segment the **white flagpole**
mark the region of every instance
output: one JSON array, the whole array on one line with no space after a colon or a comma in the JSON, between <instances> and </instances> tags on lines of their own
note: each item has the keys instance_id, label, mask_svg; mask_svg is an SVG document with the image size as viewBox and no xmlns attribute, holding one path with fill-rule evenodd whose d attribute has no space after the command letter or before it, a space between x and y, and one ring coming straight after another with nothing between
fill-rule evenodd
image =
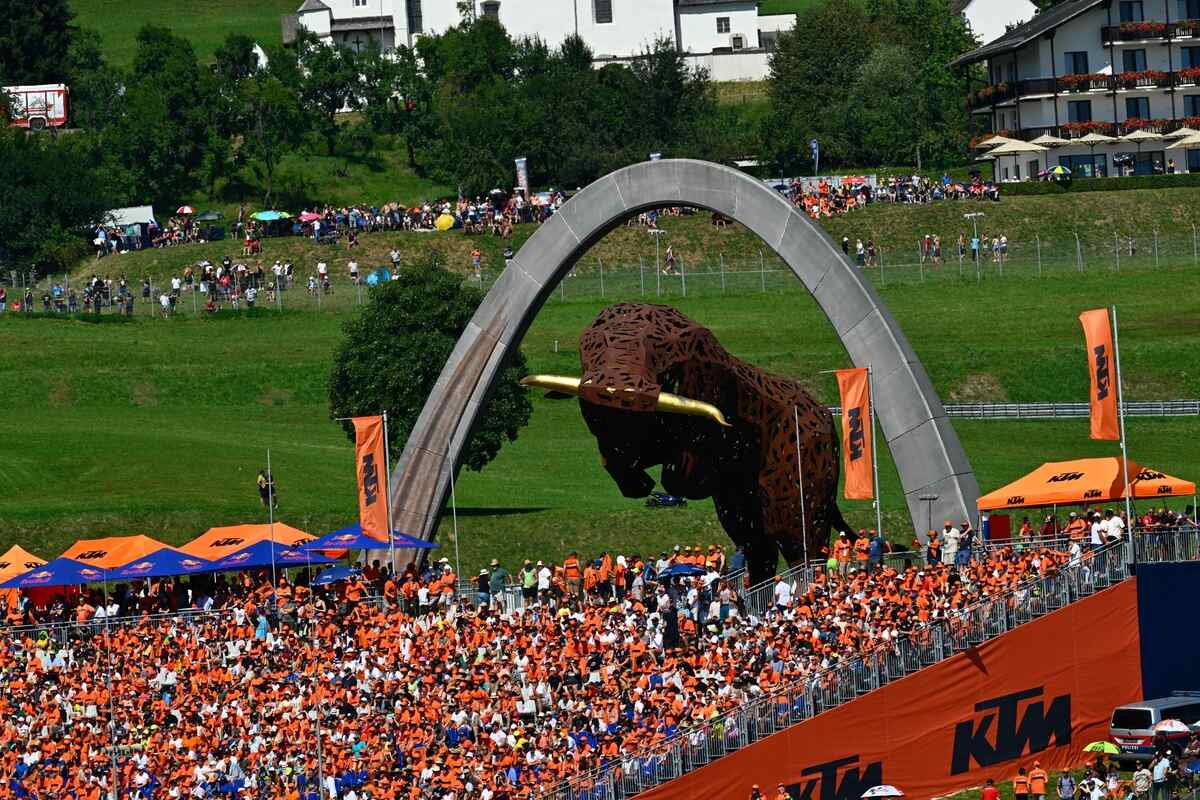
<instances>
[{"instance_id":1,"label":"white flagpole","mask_svg":"<svg viewBox=\"0 0 1200 800\"><path fill-rule=\"evenodd\" d=\"M448 446L447 451L447 460L449 467L453 532L455 544L455 570L457 579L462 579L459 542L459 535L457 518L454 469L455 465L450 458Z\"/></svg>"},{"instance_id":2,"label":"white flagpole","mask_svg":"<svg viewBox=\"0 0 1200 800\"><path fill-rule=\"evenodd\" d=\"M396 557L394 533L392 519L390 489L390 446L388 436L388 417L386 409L382 414L385 455L385 463L384 490L386 505L386 523L388 528L389 556L393 580L396 574Z\"/></svg>"},{"instance_id":3,"label":"white flagpole","mask_svg":"<svg viewBox=\"0 0 1200 800\"><path fill-rule=\"evenodd\" d=\"M1122 462L1125 490L1126 531L1132 539L1132 525L1131 500L1130 495L1132 488L1129 481L1127 447L1120 359L1117 317L1117 310L1115 304L1110 307L1114 345L1114 353L1118 401L1118 411L1120 423L1120 427Z\"/></svg>"},{"instance_id":4,"label":"white flagpole","mask_svg":"<svg viewBox=\"0 0 1200 800\"><path fill-rule=\"evenodd\" d=\"M798 418L798 406L793 407L794 414L798 478L800 487L801 523L802 523L803 555L805 570L808 566L807 535L807 525L802 460L802 454L800 440L800 430Z\"/></svg>"},{"instance_id":5,"label":"white flagpole","mask_svg":"<svg viewBox=\"0 0 1200 800\"><path fill-rule=\"evenodd\" d=\"M868 397L870 413L870 423L872 431L872 449L874 502L877 521L877 534L883 535L881 516L881 495L879 481L877 450L877 438L875 406L873 383L873 367L869 363L867 367L868 375Z\"/></svg>"},{"instance_id":6,"label":"white flagpole","mask_svg":"<svg viewBox=\"0 0 1200 800\"><path fill-rule=\"evenodd\" d=\"M270 450L268 447L267 453L268 508L269 510L269 527L272 581L271 593L274 593L277 586L277 580L275 559L274 552L274 498L273 494L274 488L274 483L271 462Z\"/></svg>"}]
</instances>

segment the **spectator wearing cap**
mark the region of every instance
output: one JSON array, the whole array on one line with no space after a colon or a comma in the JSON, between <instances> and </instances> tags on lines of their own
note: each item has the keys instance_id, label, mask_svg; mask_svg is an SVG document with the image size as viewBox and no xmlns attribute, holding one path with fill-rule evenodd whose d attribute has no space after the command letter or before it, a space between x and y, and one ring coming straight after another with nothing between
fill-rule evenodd
<instances>
[{"instance_id":1,"label":"spectator wearing cap","mask_svg":"<svg viewBox=\"0 0 1200 800\"><path fill-rule=\"evenodd\" d=\"M522 588L522 597L526 605L532 605L536 598L537 592L537 572L533 567L532 563L529 559L525 559L519 575Z\"/></svg>"},{"instance_id":2,"label":"spectator wearing cap","mask_svg":"<svg viewBox=\"0 0 1200 800\"><path fill-rule=\"evenodd\" d=\"M869 569L873 570L881 565L884 554L887 548L887 541L882 531L876 531L872 530L869 543L868 558L868 563Z\"/></svg>"},{"instance_id":3,"label":"spectator wearing cap","mask_svg":"<svg viewBox=\"0 0 1200 800\"><path fill-rule=\"evenodd\" d=\"M857 569L862 570L867 567L870 556L870 539L866 530L860 529L857 537L853 545L856 564ZM874 535L874 530L870 532Z\"/></svg>"},{"instance_id":4,"label":"spectator wearing cap","mask_svg":"<svg viewBox=\"0 0 1200 800\"><path fill-rule=\"evenodd\" d=\"M489 592L492 606L504 611L504 592L508 585L510 576L506 569L500 563L498 559L492 558L490 563L489 576Z\"/></svg>"},{"instance_id":5,"label":"spectator wearing cap","mask_svg":"<svg viewBox=\"0 0 1200 800\"><path fill-rule=\"evenodd\" d=\"M960 567L965 567L971 563L976 536L976 531L972 526L969 519L964 519L961 526L958 549L954 563Z\"/></svg>"},{"instance_id":6,"label":"spectator wearing cap","mask_svg":"<svg viewBox=\"0 0 1200 800\"><path fill-rule=\"evenodd\" d=\"M1075 512L1070 512L1068 523L1065 530L1071 541L1077 541L1081 542L1084 540L1088 527L1086 522Z\"/></svg>"},{"instance_id":7,"label":"spectator wearing cap","mask_svg":"<svg viewBox=\"0 0 1200 800\"><path fill-rule=\"evenodd\" d=\"M846 532L842 530L839 534L834 547L834 556L837 562L838 574L844 577L848 575L852 558L852 545Z\"/></svg>"},{"instance_id":8,"label":"spectator wearing cap","mask_svg":"<svg viewBox=\"0 0 1200 800\"><path fill-rule=\"evenodd\" d=\"M761 792L760 788L758 784L753 784L750 791L749 800L765 800L764 796Z\"/></svg>"},{"instance_id":9,"label":"spectator wearing cap","mask_svg":"<svg viewBox=\"0 0 1200 800\"><path fill-rule=\"evenodd\" d=\"M477 593L477 601L480 608L490 607L491 603L490 578L489 570L485 568L480 570L475 582Z\"/></svg>"},{"instance_id":10,"label":"spectator wearing cap","mask_svg":"<svg viewBox=\"0 0 1200 800\"><path fill-rule=\"evenodd\" d=\"M942 545L942 550L941 559L943 564L948 565L953 565L956 563L957 555L961 538L961 532L958 528L954 527L950 520L945 520L943 530L941 535Z\"/></svg>"}]
</instances>

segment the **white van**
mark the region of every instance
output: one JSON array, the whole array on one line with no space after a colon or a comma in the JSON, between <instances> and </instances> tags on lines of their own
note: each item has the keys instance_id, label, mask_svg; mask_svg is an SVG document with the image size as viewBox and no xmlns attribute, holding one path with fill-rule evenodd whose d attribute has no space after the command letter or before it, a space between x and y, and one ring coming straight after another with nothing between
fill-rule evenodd
<instances>
[{"instance_id":1,"label":"white van","mask_svg":"<svg viewBox=\"0 0 1200 800\"><path fill-rule=\"evenodd\" d=\"M1193 731L1200 731L1200 692L1176 692L1167 697L1137 702L1117 707L1112 714L1109 733L1111 739L1122 751L1116 757L1120 762L1149 760L1154 754L1154 725L1163 720L1170 719L1180 720L1191 727ZM1179 739L1182 748L1190 734L1182 733L1166 735L1169 740Z\"/></svg>"}]
</instances>

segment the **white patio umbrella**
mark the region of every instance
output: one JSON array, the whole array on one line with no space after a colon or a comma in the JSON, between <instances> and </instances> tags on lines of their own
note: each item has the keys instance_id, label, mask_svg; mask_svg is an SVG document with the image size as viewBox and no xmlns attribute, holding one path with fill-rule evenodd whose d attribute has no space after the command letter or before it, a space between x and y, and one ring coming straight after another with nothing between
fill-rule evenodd
<instances>
[{"instance_id":1,"label":"white patio umbrella","mask_svg":"<svg viewBox=\"0 0 1200 800\"><path fill-rule=\"evenodd\" d=\"M1000 135L995 135L987 139L981 141L976 144L976 149L984 150L1001 146L1012 142L1021 141Z\"/></svg>"},{"instance_id":2,"label":"white patio umbrella","mask_svg":"<svg viewBox=\"0 0 1200 800\"><path fill-rule=\"evenodd\" d=\"M1094 172L1094 156L1096 146L1103 144L1112 144L1120 141L1116 138L1093 131L1082 137L1073 141L1074 144L1084 144L1090 147L1091 157Z\"/></svg>"},{"instance_id":3,"label":"white patio umbrella","mask_svg":"<svg viewBox=\"0 0 1200 800\"><path fill-rule=\"evenodd\" d=\"M1023 155L1047 152L1047 148L1030 142L1026 142L1018 140L1012 140L990 150L989 155L998 159L1007 156L1013 156L1014 171L1016 171L1018 159Z\"/></svg>"},{"instance_id":4,"label":"white patio umbrella","mask_svg":"<svg viewBox=\"0 0 1200 800\"><path fill-rule=\"evenodd\" d=\"M1185 126L1163 135L1163 139L1180 139L1200 135L1200 132L1190 127Z\"/></svg>"},{"instance_id":5,"label":"white patio umbrella","mask_svg":"<svg viewBox=\"0 0 1200 800\"><path fill-rule=\"evenodd\" d=\"M1177 719L1163 719L1152 726L1151 730L1157 733L1186 733L1191 731L1191 728L1185 723Z\"/></svg>"},{"instance_id":6,"label":"white patio umbrella","mask_svg":"<svg viewBox=\"0 0 1200 800\"><path fill-rule=\"evenodd\" d=\"M1184 138L1181 138L1167 145L1165 149L1183 149L1200 148L1200 133L1195 134Z\"/></svg>"},{"instance_id":7,"label":"white patio umbrella","mask_svg":"<svg viewBox=\"0 0 1200 800\"><path fill-rule=\"evenodd\" d=\"M904 793L898 788L894 786L885 784L872 787L862 794L861 798L881 798L904 797Z\"/></svg>"},{"instance_id":8,"label":"white patio umbrella","mask_svg":"<svg viewBox=\"0 0 1200 800\"><path fill-rule=\"evenodd\" d=\"M1161 141L1163 137L1159 134L1142 129L1138 129L1122 137L1122 141L1133 143L1136 145L1139 156L1142 143L1153 141Z\"/></svg>"},{"instance_id":9,"label":"white patio umbrella","mask_svg":"<svg viewBox=\"0 0 1200 800\"><path fill-rule=\"evenodd\" d=\"M1047 133L1032 139L1030 143L1046 147L1054 147L1066 145L1071 143L1070 141Z\"/></svg>"}]
</instances>

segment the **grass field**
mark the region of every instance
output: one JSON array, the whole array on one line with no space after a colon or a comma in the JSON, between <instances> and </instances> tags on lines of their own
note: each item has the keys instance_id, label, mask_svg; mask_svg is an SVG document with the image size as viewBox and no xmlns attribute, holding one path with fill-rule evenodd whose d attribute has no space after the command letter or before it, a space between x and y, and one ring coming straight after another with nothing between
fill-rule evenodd
<instances>
[{"instance_id":1,"label":"grass field","mask_svg":"<svg viewBox=\"0 0 1200 800\"><path fill-rule=\"evenodd\" d=\"M0 369L11 379L0 385L0 407L9 409L9 446L0 451L0 547L16 541L43 555L55 555L78 537L139 532L180 543L208 527L262 518L252 480L269 447L280 487L282 519L321 532L349 522L355 513L350 444L327 418L325 380L344 312L312 311L225 318L92 323L60 319L0 319ZM1200 391L1200 271L1177 267L1151 280L1146 274L1095 275L954 285L926 284L887 287L882 294L925 363L943 399L1078 400L1087 393L1077 311L1115 299L1120 304L1125 374L1130 398L1196 397ZM572 548L594 550L613 541L645 551L681 541L724 541L707 501L676 511L652 511L620 497L602 469L576 405L536 398L532 424L482 473L464 473L458 486L462 556L467 567L490 557L557 556ZM835 394L832 382L818 370L847 365L845 354L807 293L798 288L672 299L684 312L711 327L731 351L773 371L798 377L825 401ZM1004 483L1042 460L1115 452L1115 445L1088 441L1086 420L1012 423L957 421L955 426L985 489ZM533 371L576 372L579 361L571 343L609 298L555 300L544 308L523 344ZM1174 474L1194 478L1196 419L1130 420L1131 455ZM895 470L883 451L881 469L885 514L896 531L905 527ZM849 522L864 525L872 514L866 503L843 503Z\"/></svg>"},{"instance_id":2,"label":"grass field","mask_svg":"<svg viewBox=\"0 0 1200 800\"><path fill-rule=\"evenodd\" d=\"M813 4L814 0L762 0L759 5L759 15L765 15L791 13L799 13L809 6Z\"/></svg>"},{"instance_id":3,"label":"grass field","mask_svg":"<svg viewBox=\"0 0 1200 800\"><path fill-rule=\"evenodd\" d=\"M151 23L171 28L175 33L190 40L199 58L207 62L229 33L243 33L264 44L278 44L281 35L280 16L295 12L300 3L295 0L263 0L253 3L242 0L206 0L202 3L185 3L180 0L73 0L71 5L76 14L78 25L97 31L102 38L106 54L113 63L127 66L133 59L136 34L143 24Z\"/></svg>"}]
</instances>

